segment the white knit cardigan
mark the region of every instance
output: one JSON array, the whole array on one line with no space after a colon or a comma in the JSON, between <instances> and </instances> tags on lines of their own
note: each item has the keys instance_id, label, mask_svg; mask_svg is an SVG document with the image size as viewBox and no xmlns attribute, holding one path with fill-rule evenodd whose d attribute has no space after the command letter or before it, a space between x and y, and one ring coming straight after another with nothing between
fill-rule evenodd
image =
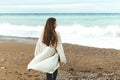
<instances>
[{"instance_id":1,"label":"white knit cardigan","mask_svg":"<svg viewBox=\"0 0 120 80\"><path fill-rule=\"evenodd\" d=\"M52 73L59 67L59 63L58 58L60 58L60 62L66 63L66 59L63 48L61 41L61 38L59 32L56 31L58 39L58 43L57 44L56 49L55 51L55 47L49 47L42 43L43 31L42 32L40 36L36 45L34 56L34 57L30 63L29 63L27 68L28 70L31 69L47 73ZM57 49L57 53L56 51Z\"/></svg>"}]
</instances>

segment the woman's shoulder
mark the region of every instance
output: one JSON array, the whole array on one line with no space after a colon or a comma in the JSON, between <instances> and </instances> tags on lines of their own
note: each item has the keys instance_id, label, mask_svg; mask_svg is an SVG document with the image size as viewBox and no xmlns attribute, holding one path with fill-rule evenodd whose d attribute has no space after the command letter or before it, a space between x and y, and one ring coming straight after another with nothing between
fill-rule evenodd
<instances>
[{"instance_id":1,"label":"woman's shoulder","mask_svg":"<svg viewBox=\"0 0 120 80\"><path fill-rule=\"evenodd\" d=\"M43 35L44 31L45 30L41 29L39 35L39 39L37 40L42 40Z\"/></svg>"},{"instance_id":2,"label":"woman's shoulder","mask_svg":"<svg viewBox=\"0 0 120 80\"><path fill-rule=\"evenodd\" d=\"M59 32L57 31L56 31L58 39L58 41L61 41L61 37Z\"/></svg>"},{"instance_id":3,"label":"woman's shoulder","mask_svg":"<svg viewBox=\"0 0 120 80\"><path fill-rule=\"evenodd\" d=\"M60 32L56 30L57 35L60 36Z\"/></svg>"},{"instance_id":4,"label":"woman's shoulder","mask_svg":"<svg viewBox=\"0 0 120 80\"><path fill-rule=\"evenodd\" d=\"M40 34L43 34L44 33L44 29L43 28L40 30Z\"/></svg>"}]
</instances>

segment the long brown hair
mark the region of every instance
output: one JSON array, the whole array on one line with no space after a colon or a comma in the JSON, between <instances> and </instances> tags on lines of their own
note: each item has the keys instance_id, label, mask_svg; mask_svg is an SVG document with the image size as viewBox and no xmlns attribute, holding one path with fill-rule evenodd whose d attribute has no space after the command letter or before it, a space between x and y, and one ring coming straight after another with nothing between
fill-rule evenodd
<instances>
[{"instance_id":1,"label":"long brown hair","mask_svg":"<svg viewBox=\"0 0 120 80\"><path fill-rule=\"evenodd\" d=\"M57 41L58 41L57 35L55 29L56 26L55 25L56 19L52 17L49 17L51 18L47 18L49 19L47 20L44 28L44 32L42 41L45 45L49 46L53 46L57 45Z\"/></svg>"}]
</instances>

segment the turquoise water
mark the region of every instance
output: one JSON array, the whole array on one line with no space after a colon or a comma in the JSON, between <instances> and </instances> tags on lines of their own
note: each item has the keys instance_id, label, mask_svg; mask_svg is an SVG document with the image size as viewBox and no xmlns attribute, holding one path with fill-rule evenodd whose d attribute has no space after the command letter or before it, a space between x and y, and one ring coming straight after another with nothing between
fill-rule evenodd
<instances>
[{"instance_id":1,"label":"turquoise water","mask_svg":"<svg viewBox=\"0 0 120 80\"><path fill-rule=\"evenodd\" d=\"M74 13L68 14L70 13L64 14L66 13L52 14L47 13L39 14L29 14L31 13L22 14L18 13L20 14L0 14L0 35L9 36L27 37L36 37L38 38L40 34L40 32L44 27L46 20L50 17L55 17L57 20L57 26L56 30L60 32L62 38L62 42L66 43L70 43L83 45L97 47L107 48L111 48L120 49L119 40L120 42L120 14L104 13L97 13L99 14L91 13L92 14L86 13L81 14L77 13L78 14Z\"/></svg>"},{"instance_id":2,"label":"turquoise water","mask_svg":"<svg viewBox=\"0 0 120 80\"><path fill-rule=\"evenodd\" d=\"M46 19L50 17L55 17L57 19L58 25L63 25L67 26L79 24L83 26L90 27L94 26L98 26L105 27L109 25L120 25L120 14L104 14L106 13L102 14L77 14L73 13L69 14L51 14L45 13L47 14L0 14L0 24L5 24L5 23L17 25L23 25L36 26L41 25L39 26L44 26Z\"/></svg>"}]
</instances>

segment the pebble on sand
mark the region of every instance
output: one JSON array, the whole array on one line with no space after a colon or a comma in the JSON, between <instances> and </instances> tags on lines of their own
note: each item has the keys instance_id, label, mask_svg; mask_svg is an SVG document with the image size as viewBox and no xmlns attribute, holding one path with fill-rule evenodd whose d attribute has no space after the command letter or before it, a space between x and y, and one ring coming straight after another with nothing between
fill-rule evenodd
<instances>
[{"instance_id":1,"label":"pebble on sand","mask_svg":"<svg viewBox=\"0 0 120 80\"><path fill-rule=\"evenodd\" d=\"M2 58L3 59L0 59L1 62L4 62L6 60Z\"/></svg>"},{"instance_id":2,"label":"pebble on sand","mask_svg":"<svg viewBox=\"0 0 120 80\"><path fill-rule=\"evenodd\" d=\"M6 67L0 67L0 69L6 69Z\"/></svg>"}]
</instances>

